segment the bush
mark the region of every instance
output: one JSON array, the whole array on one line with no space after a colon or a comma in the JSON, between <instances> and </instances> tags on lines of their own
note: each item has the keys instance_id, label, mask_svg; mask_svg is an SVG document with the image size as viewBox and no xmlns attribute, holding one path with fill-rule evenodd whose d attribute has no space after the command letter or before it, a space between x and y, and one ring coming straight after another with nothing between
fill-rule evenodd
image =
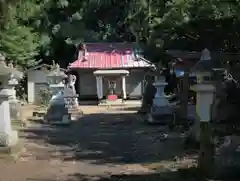
<instances>
[{"instance_id":1,"label":"bush","mask_svg":"<svg viewBox=\"0 0 240 181\"><path fill-rule=\"evenodd\" d=\"M44 105L44 106L48 105L50 100L52 96L52 91L51 93L50 89L41 89L39 93L40 100L39 101L40 105Z\"/></svg>"}]
</instances>

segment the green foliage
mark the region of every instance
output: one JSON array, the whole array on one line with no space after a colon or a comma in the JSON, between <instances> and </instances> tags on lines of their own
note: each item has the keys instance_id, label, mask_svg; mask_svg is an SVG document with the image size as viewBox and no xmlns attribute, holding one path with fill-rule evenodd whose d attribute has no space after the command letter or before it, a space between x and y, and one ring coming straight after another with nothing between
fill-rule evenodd
<instances>
[{"instance_id":1,"label":"green foliage","mask_svg":"<svg viewBox=\"0 0 240 181\"><path fill-rule=\"evenodd\" d=\"M7 55L8 59L13 60L15 64L21 65L23 66L27 64L27 62L33 60L38 53L38 49L39 43L38 44L39 38L37 34L38 33L33 33L31 29L31 28L24 26L20 26L15 22L10 22L9 24L4 31L1 32L0 37L1 41L0 42L0 51L4 52Z\"/></svg>"},{"instance_id":2,"label":"green foliage","mask_svg":"<svg viewBox=\"0 0 240 181\"><path fill-rule=\"evenodd\" d=\"M52 91L49 89L43 89L41 90L40 90L39 94L39 98L38 103L41 105L45 105L45 106L49 105L49 102L52 96Z\"/></svg>"},{"instance_id":3,"label":"green foliage","mask_svg":"<svg viewBox=\"0 0 240 181\"><path fill-rule=\"evenodd\" d=\"M166 61L169 59L164 56L164 49L187 49L200 50L206 47L216 50L232 51L233 47L238 50L239 35L238 33L240 2L237 0L228 1L210 0L168 0L164 1L160 0L126 0L122 1L112 0L90 0L74 1L62 0L58 1L52 0L27 0L23 1L15 0L0 0L0 36L1 40L0 45L0 51L5 52L9 58L15 60L17 64L25 65L38 57L48 60L54 59L65 65L74 59L74 55L77 45L82 42L113 42L136 41L144 50L145 54L150 61Z\"/></svg>"}]
</instances>

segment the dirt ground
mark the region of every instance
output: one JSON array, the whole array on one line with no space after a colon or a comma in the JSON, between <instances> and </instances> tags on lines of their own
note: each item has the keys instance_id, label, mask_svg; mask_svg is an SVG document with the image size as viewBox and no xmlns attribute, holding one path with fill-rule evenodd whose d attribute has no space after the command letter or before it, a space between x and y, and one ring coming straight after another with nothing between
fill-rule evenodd
<instances>
[{"instance_id":1,"label":"dirt ground","mask_svg":"<svg viewBox=\"0 0 240 181\"><path fill-rule=\"evenodd\" d=\"M177 166L181 167L191 165L193 161L192 159L186 159L180 138L164 138L164 129L158 126L151 126L144 124L136 113L137 108L113 108L107 109L103 107L91 106L83 106L83 110L85 114L80 120L74 122L69 126L54 126L32 123L26 128L19 131L20 137L24 144L24 150L19 159L13 162L5 160L0 160L0 181L76 181L99 180L127 180L151 180L153 181L158 180L164 175L171 177L175 175ZM161 168L161 175L156 168Z\"/></svg>"}]
</instances>

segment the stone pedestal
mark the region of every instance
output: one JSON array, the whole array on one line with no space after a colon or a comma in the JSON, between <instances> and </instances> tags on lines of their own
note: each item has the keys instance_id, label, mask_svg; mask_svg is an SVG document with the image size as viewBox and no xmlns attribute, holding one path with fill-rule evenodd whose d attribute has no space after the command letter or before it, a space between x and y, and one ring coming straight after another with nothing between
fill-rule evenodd
<instances>
[{"instance_id":1,"label":"stone pedestal","mask_svg":"<svg viewBox=\"0 0 240 181\"><path fill-rule=\"evenodd\" d=\"M2 89L0 92L0 113L1 117L0 122L0 147L10 147L16 145L18 140L18 136L17 131L13 131L12 128L10 116L10 110L9 97L11 96L11 92L7 89Z\"/></svg>"},{"instance_id":2,"label":"stone pedestal","mask_svg":"<svg viewBox=\"0 0 240 181\"><path fill-rule=\"evenodd\" d=\"M66 120L66 115L68 119L68 110L66 107L64 97L64 85L52 85L54 84L50 85L50 88L53 92L52 99L51 97L49 108L48 106L47 112L44 119L48 122L52 124L69 124L71 120L67 119Z\"/></svg>"},{"instance_id":3,"label":"stone pedestal","mask_svg":"<svg viewBox=\"0 0 240 181\"><path fill-rule=\"evenodd\" d=\"M73 90L67 87L65 87L64 91L64 95L65 107L67 108L68 112L68 113L70 116L70 120L77 120L82 116L83 112L80 110L79 105L77 99L78 101L78 94L75 93L77 92L71 91Z\"/></svg>"}]
</instances>

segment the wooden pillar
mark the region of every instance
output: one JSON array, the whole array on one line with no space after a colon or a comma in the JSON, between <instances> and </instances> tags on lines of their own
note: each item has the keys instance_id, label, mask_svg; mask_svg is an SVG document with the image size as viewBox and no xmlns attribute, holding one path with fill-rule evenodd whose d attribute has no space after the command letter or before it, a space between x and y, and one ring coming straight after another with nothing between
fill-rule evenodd
<instances>
[{"instance_id":1,"label":"wooden pillar","mask_svg":"<svg viewBox=\"0 0 240 181\"><path fill-rule=\"evenodd\" d=\"M103 98L103 83L102 76L96 76L96 80L97 94L99 100L101 101Z\"/></svg>"},{"instance_id":2,"label":"wooden pillar","mask_svg":"<svg viewBox=\"0 0 240 181\"><path fill-rule=\"evenodd\" d=\"M122 94L123 98L121 99L126 100L126 76L124 76L126 75L122 76L122 93L123 95Z\"/></svg>"}]
</instances>

